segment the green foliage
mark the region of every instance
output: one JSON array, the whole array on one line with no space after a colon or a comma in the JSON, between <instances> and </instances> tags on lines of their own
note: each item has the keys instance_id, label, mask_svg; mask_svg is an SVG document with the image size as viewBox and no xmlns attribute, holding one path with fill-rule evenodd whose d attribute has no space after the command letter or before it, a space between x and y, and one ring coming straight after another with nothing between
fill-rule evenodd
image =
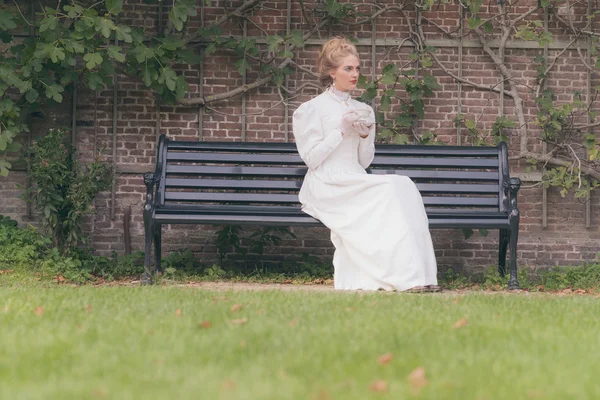
<instances>
[{"instance_id":1,"label":"green foliage","mask_svg":"<svg viewBox=\"0 0 600 400\"><path fill-rule=\"evenodd\" d=\"M441 88L434 76L422 72L417 78L415 69L400 71L397 64L389 64L383 67L381 76L371 82L366 76L361 75L358 82L358 87L365 89L359 100L365 102L373 101L379 94L378 90L383 89L380 106L381 111L376 114L376 121L380 126L379 137L385 141L400 144L408 143L407 129L413 127L417 120L424 118L425 114L424 98L432 95L433 91ZM425 70L432 65L430 56L424 52L411 55L411 59ZM419 139L419 144L428 144L436 142L436 135L432 132L424 132ZM385 113L390 111L394 102L398 102L400 111L393 118L387 119Z\"/></svg>"},{"instance_id":2,"label":"green foliage","mask_svg":"<svg viewBox=\"0 0 600 400\"><path fill-rule=\"evenodd\" d=\"M99 158L85 167L79 165L74 156L74 148L69 144L65 142L65 133L60 130L50 130L48 134L40 140L33 142L28 160L30 168L29 175L35 185L24 193L24 198L33 204L40 213L40 222L42 227L52 238L54 244L60 251L64 255L79 244L86 241L82 228L82 218L93 211L92 202L97 193L108 188L112 182L113 176L113 165Z\"/></svg>"},{"instance_id":3,"label":"green foliage","mask_svg":"<svg viewBox=\"0 0 600 400\"><path fill-rule=\"evenodd\" d=\"M217 249L219 255L221 268L225 265L228 260L228 254L242 255L242 259L250 253L257 255L259 259L263 256L265 249L270 246L275 246L279 245L284 236L297 237L286 227L261 227L257 230L246 233L240 225L225 225L215 233ZM245 241L245 245L241 244Z\"/></svg>"}]
</instances>

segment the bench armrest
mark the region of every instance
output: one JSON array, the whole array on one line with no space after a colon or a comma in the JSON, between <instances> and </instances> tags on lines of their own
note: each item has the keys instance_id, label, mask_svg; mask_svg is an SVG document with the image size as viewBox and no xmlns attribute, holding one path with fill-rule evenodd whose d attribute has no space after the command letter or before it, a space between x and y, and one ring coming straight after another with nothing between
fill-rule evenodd
<instances>
[{"instance_id":1,"label":"bench armrest","mask_svg":"<svg viewBox=\"0 0 600 400\"><path fill-rule=\"evenodd\" d=\"M509 186L510 196L510 201L511 209L513 210L517 210L517 194L519 190L521 185L521 181L520 178L512 177L514 178L510 178Z\"/></svg>"},{"instance_id":2,"label":"bench armrest","mask_svg":"<svg viewBox=\"0 0 600 400\"><path fill-rule=\"evenodd\" d=\"M156 183L156 177L154 173L149 172L144 174L143 176L147 191L146 192L146 199L144 207L144 211L149 211L153 209L155 205L154 196L154 192L155 192L154 188Z\"/></svg>"}]
</instances>

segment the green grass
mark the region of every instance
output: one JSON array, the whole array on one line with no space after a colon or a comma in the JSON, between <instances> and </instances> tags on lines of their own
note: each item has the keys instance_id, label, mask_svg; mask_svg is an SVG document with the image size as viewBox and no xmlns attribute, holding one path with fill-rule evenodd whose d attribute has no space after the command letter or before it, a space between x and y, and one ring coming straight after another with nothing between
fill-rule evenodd
<instances>
[{"instance_id":1,"label":"green grass","mask_svg":"<svg viewBox=\"0 0 600 400\"><path fill-rule=\"evenodd\" d=\"M600 397L598 349L600 345L600 300L591 296L563 296L486 293L423 295L349 292L261 291L214 292L196 288L162 287L73 287L20 281L0 275L0 399L254 399L510 399L591 399ZM427 384L418 391L407 377L417 366L425 369ZM388 383L387 393L372 392L369 385L380 379ZM394 357L387 365L379 365L377 357L390 352ZM466 317L467 325L456 329L456 322ZM240 311L230 311L234 304L242 304ZM246 318L248 322L236 325L232 321ZM202 327L202 321L210 321L211 327Z\"/></svg>"}]
</instances>

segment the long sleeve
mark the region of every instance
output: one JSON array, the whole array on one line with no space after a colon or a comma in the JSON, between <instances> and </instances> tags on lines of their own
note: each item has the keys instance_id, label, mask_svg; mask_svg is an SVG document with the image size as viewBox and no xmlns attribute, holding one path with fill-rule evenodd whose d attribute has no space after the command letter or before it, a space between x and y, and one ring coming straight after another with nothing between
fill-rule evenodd
<instances>
[{"instance_id":1,"label":"long sleeve","mask_svg":"<svg viewBox=\"0 0 600 400\"><path fill-rule=\"evenodd\" d=\"M323 132L319 115L316 109L308 103L304 103L293 113L293 132L297 148L302 159L310 169L316 169L335 149L342 142L343 138L340 128L330 132Z\"/></svg>"},{"instance_id":2,"label":"long sleeve","mask_svg":"<svg viewBox=\"0 0 600 400\"><path fill-rule=\"evenodd\" d=\"M376 133L376 127L375 122L371 128L369 134L366 138L361 138L359 143L358 152L358 159L361 166L366 169L370 165L374 158L375 150L374 144ZM369 117L370 120L375 121L374 110L371 107L371 113Z\"/></svg>"}]
</instances>

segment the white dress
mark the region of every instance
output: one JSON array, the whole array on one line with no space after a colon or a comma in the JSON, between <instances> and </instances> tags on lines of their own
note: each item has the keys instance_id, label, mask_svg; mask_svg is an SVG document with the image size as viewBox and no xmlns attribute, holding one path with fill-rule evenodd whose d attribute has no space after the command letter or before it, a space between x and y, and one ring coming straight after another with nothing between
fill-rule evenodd
<instances>
[{"instance_id":1,"label":"white dress","mask_svg":"<svg viewBox=\"0 0 600 400\"><path fill-rule=\"evenodd\" d=\"M351 99L346 93L328 90L322 94L303 104L293 113L293 132L299 154L309 168L298 197L303 211L319 220L331 230L331 239L335 247L333 260L334 270L334 284L336 289L391 290L404 291L414 286L437 285L437 267L426 214L420 193L410 178L398 175L381 175L367 174L365 170L374 158L375 126L364 140L356 134L342 134L340 127L343 113L350 108L370 108L372 121L374 117L372 107Z\"/></svg>"}]
</instances>

